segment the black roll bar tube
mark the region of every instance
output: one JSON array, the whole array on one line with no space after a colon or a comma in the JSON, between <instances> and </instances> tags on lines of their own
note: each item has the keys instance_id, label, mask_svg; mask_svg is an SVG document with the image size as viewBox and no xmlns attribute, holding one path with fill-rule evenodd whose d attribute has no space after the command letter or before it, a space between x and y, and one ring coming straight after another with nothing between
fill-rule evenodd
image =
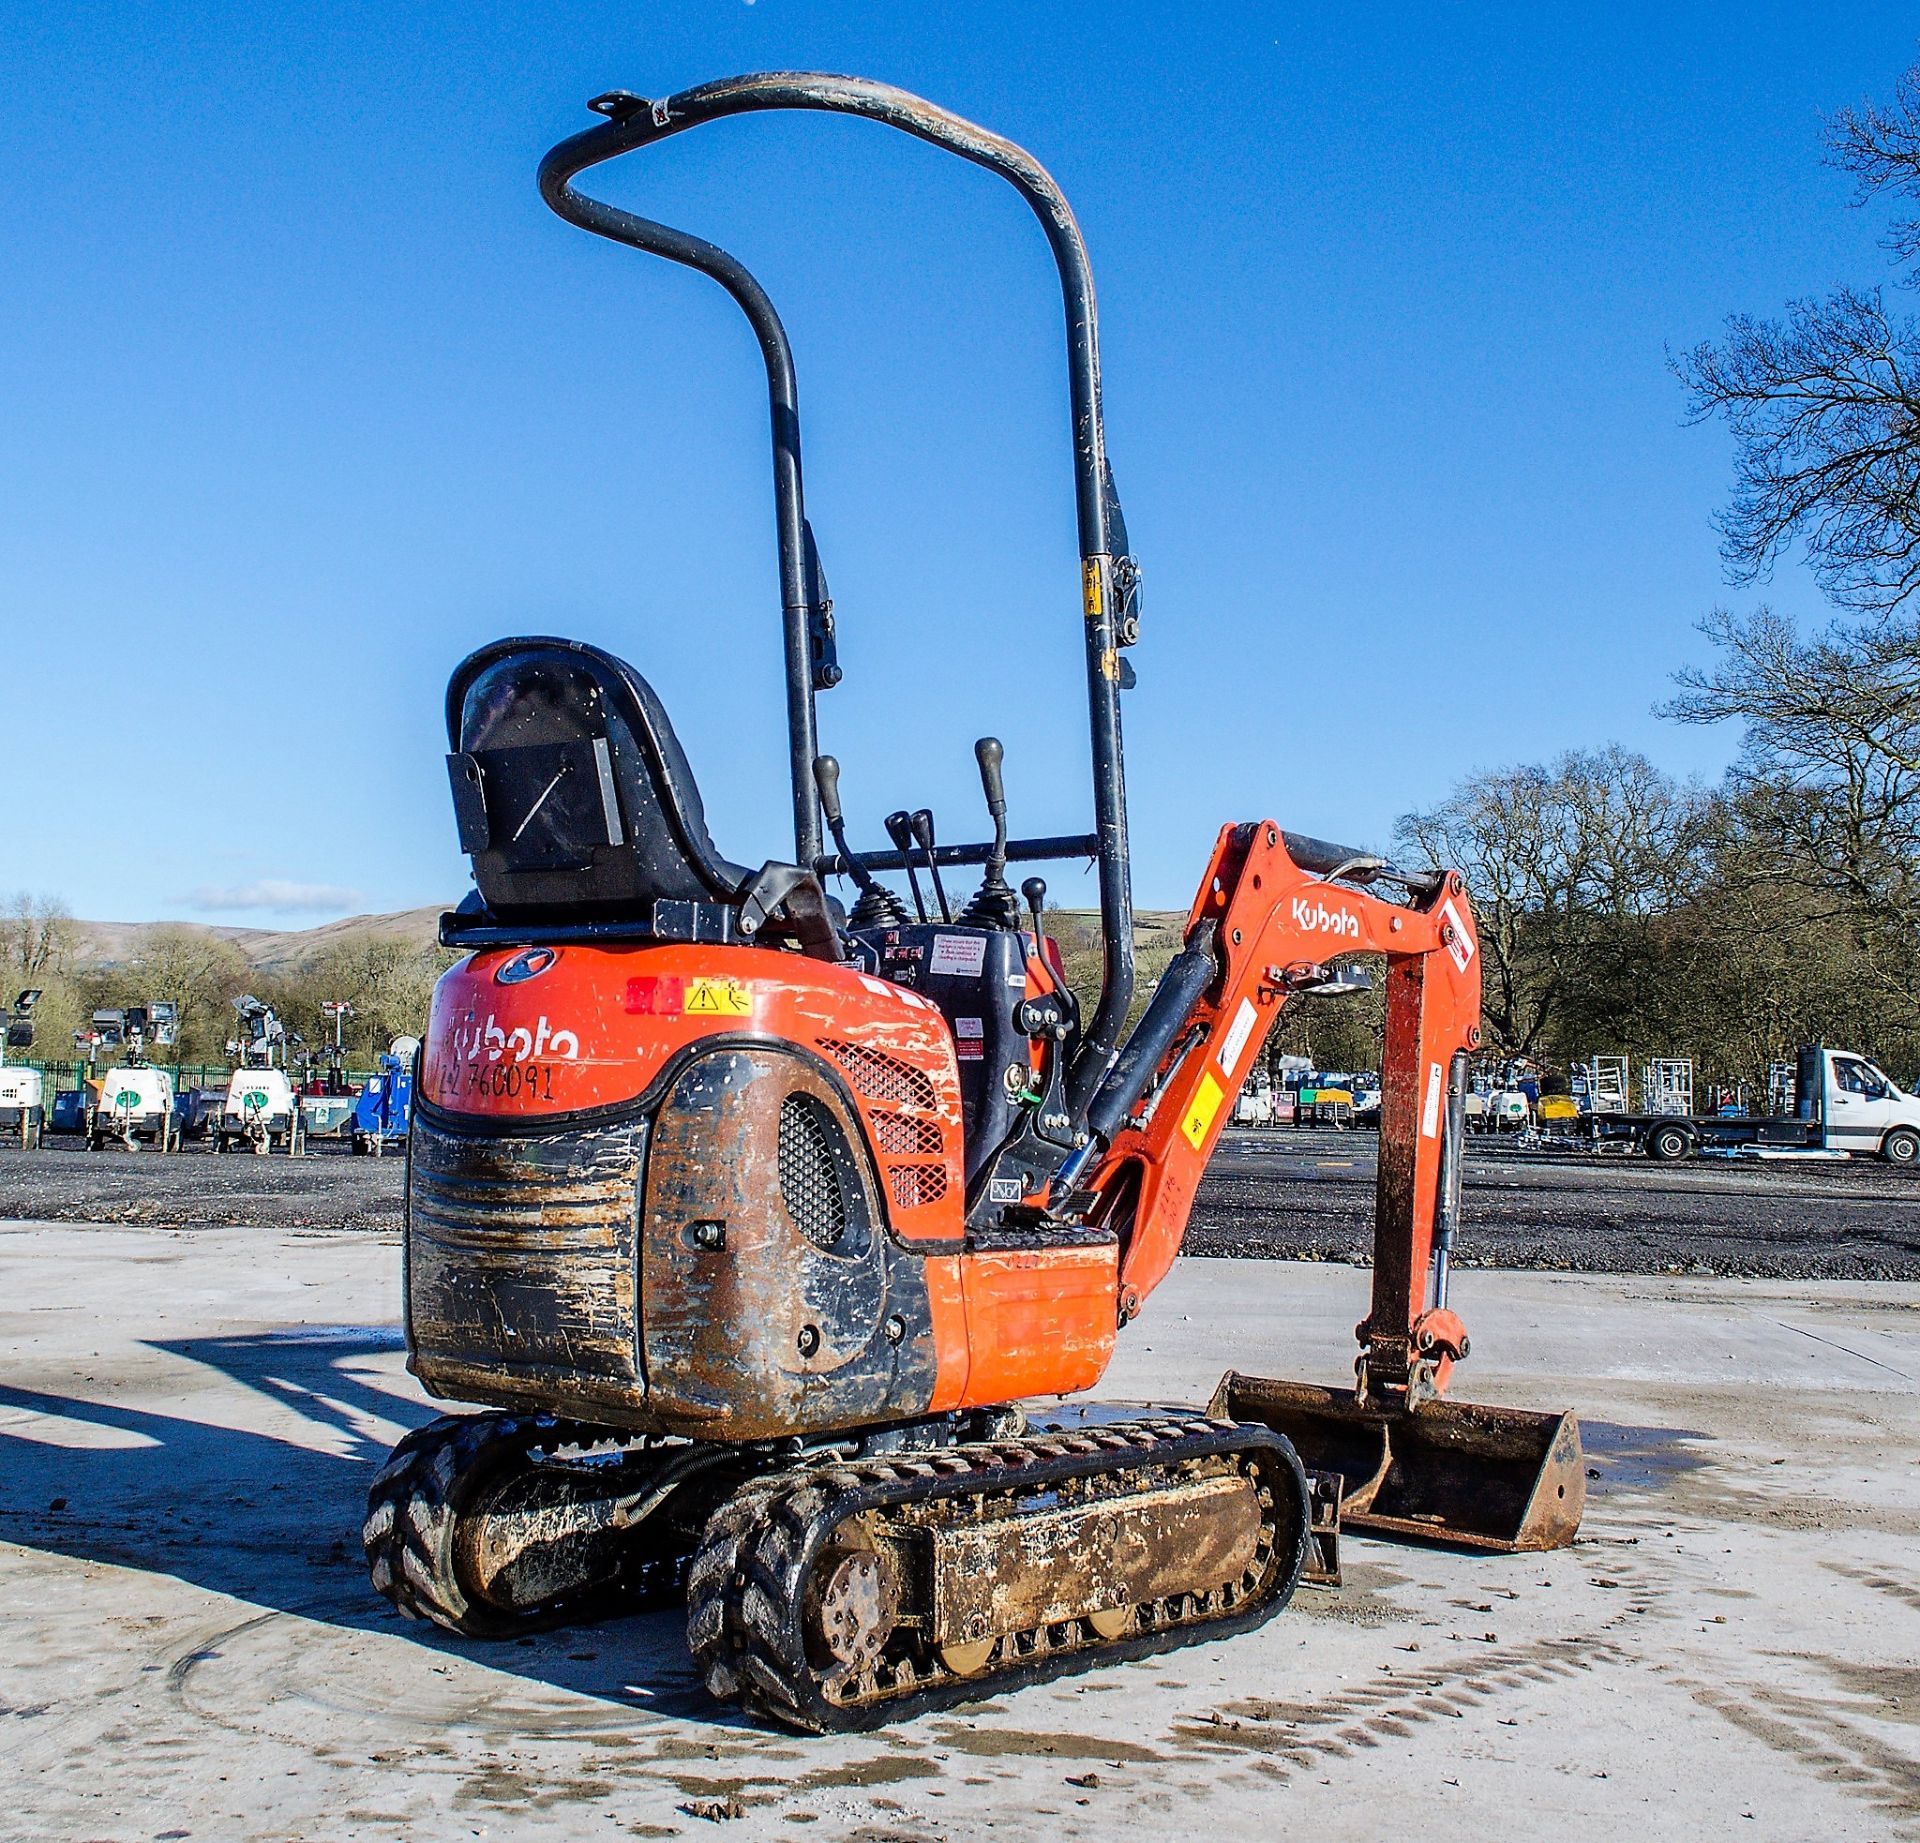
<instances>
[{"instance_id":1,"label":"black roll bar tube","mask_svg":"<svg viewBox=\"0 0 1920 1843\"><path fill-rule=\"evenodd\" d=\"M821 849L821 826L811 763L818 752L812 629L818 616L812 605L808 538L804 510L796 377L790 342L768 295L746 267L716 245L577 193L569 183L574 174L643 142L622 137L618 121L571 137L548 153L538 171L542 197L563 218L597 234L705 273L726 289L746 315L759 342L766 369L771 419L777 541L783 612L787 710L796 858L807 865Z\"/></svg>"},{"instance_id":2,"label":"black roll bar tube","mask_svg":"<svg viewBox=\"0 0 1920 1843\"><path fill-rule=\"evenodd\" d=\"M588 105L607 120L560 143L541 161L541 195L556 213L585 229L706 273L728 290L752 323L766 362L773 427L776 512L785 625L790 753L797 859L811 865L821 856L821 825L811 762L817 752L808 582L795 378L790 345L768 297L744 266L716 246L574 191L571 180L587 168L709 121L763 110L811 110L862 116L919 138L1001 175L1027 200L1046 235L1060 278L1065 309L1095 813L1104 944L1102 993L1069 1076L1069 1105L1081 1116L1113 1059L1133 992L1135 964L1119 691L1122 677L1119 648L1136 638L1133 600L1139 573L1130 555L1105 450L1094 287L1084 239L1061 189L1040 163L1019 146L903 90L869 80L818 73L775 72L718 80L656 101L612 91Z\"/></svg>"}]
</instances>

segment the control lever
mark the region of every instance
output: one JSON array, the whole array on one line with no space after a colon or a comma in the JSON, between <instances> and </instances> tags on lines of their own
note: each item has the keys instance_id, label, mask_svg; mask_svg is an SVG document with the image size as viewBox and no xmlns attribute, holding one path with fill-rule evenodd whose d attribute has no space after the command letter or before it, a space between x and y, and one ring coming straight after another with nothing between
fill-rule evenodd
<instances>
[{"instance_id":1,"label":"control lever","mask_svg":"<svg viewBox=\"0 0 1920 1843\"><path fill-rule=\"evenodd\" d=\"M914 904L920 921L927 922L928 915L912 857L912 849L915 842L910 815L904 810L898 810L887 815L883 823L891 842L906 856L906 868Z\"/></svg>"},{"instance_id":2,"label":"control lever","mask_svg":"<svg viewBox=\"0 0 1920 1843\"><path fill-rule=\"evenodd\" d=\"M1003 883L1006 858L1007 829L1006 822L1007 805L1002 775L1004 748L997 738L983 737L976 741L975 752L988 810L994 829L993 849L986 866L986 882Z\"/></svg>"},{"instance_id":3,"label":"control lever","mask_svg":"<svg viewBox=\"0 0 1920 1843\"><path fill-rule=\"evenodd\" d=\"M993 826L993 840L981 885L960 916L960 925L1014 930L1019 924L1018 904L1004 877L1007 854L1007 806L1002 775L1004 750L998 739L984 736L975 743L975 752L988 810Z\"/></svg>"},{"instance_id":4,"label":"control lever","mask_svg":"<svg viewBox=\"0 0 1920 1843\"><path fill-rule=\"evenodd\" d=\"M839 855L860 894L849 924L854 927L895 926L906 921L905 909L893 891L878 883L866 866L855 858L848 844L839 793L839 764L835 756L823 754L814 758L813 773L825 820Z\"/></svg>"},{"instance_id":5,"label":"control lever","mask_svg":"<svg viewBox=\"0 0 1920 1843\"><path fill-rule=\"evenodd\" d=\"M1023 881L1020 892L1028 907L1033 932L1035 956L1039 961L1053 990L1050 1000L1038 1001L1043 1004L1051 1003L1057 1008L1060 1026L1049 1033L1063 1041L1071 1030L1078 1027L1079 1013L1077 1000L1071 989L1055 970L1047 955L1042 909L1047 892L1046 881L1037 875Z\"/></svg>"},{"instance_id":6,"label":"control lever","mask_svg":"<svg viewBox=\"0 0 1920 1843\"><path fill-rule=\"evenodd\" d=\"M1023 881L1021 892L1028 906L1033 931L1034 951L1052 990L1039 998L1023 999L1014 1009L1015 1027L1028 1037L1045 1037L1064 1043L1078 1018L1072 995L1055 973L1046 955L1042 910L1047 888L1044 879L1036 876Z\"/></svg>"},{"instance_id":7,"label":"control lever","mask_svg":"<svg viewBox=\"0 0 1920 1843\"><path fill-rule=\"evenodd\" d=\"M813 776L827 825L843 858L848 856L843 837L844 819L839 799L839 763L833 755L822 754L815 757L812 764ZM864 867L850 864L850 872L858 884L865 876Z\"/></svg>"},{"instance_id":8,"label":"control lever","mask_svg":"<svg viewBox=\"0 0 1920 1843\"><path fill-rule=\"evenodd\" d=\"M933 816L930 809L919 809L910 814L909 823L912 837L924 853L943 922L951 923L953 918L935 857L935 842Z\"/></svg>"},{"instance_id":9,"label":"control lever","mask_svg":"<svg viewBox=\"0 0 1920 1843\"><path fill-rule=\"evenodd\" d=\"M1023 881L1020 892L1028 907L1032 922L1036 954L1045 965L1045 939L1042 921L1042 910L1047 891L1047 885L1044 879L1036 875Z\"/></svg>"}]
</instances>

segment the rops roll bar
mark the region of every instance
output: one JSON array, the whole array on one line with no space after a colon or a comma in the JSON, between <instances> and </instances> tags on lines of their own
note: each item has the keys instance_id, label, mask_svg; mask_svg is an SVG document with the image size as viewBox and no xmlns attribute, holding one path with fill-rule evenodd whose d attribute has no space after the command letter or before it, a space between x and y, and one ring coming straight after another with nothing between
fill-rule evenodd
<instances>
[{"instance_id":1,"label":"rops roll bar","mask_svg":"<svg viewBox=\"0 0 1920 1843\"><path fill-rule=\"evenodd\" d=\"M1060 276L1065 309L1097 846L1104 941L1102 992L1071 1075L1068 1099L1078 1115L1112 1060L1133 993L1134 965L1129 853L1119 699L1124 670L1118 651L1137 637L1137 577L1105 452L1094 287L1084 241L1064 194L1040 163L1016 144L893 86L832 74L777 72L718 80L656 101L611 91L588 104L605 122L562 141L543 158L538 175L542 196L556 213L582 228L710 275L744 311L760 343L768 378L786 662L790 765L797 860L827 868L812 766L818 748L814 693L838 682L831 613L804 509L796 380L789 340L765 290L737 260L711 243L583 195L570 182L589 167L712 120L763 110L813 110L866 117L922 139L1001 175L1028 201L1046 235Z\"/></svg>"}]
</instances>

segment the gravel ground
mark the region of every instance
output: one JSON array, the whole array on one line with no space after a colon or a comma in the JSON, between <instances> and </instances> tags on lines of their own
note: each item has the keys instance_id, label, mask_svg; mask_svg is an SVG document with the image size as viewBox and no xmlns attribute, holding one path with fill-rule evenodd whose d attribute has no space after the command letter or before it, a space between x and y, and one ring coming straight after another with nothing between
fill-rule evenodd
<instances>
[{"instance_id":1,"label":"gravel ground","mask_svg":"<svg viewBox=\"0 0 1920 1843\"><path fill-rule=\"evenodd\" d=\"M303 1159L243 1154L220 1156L195 1143L172 1155L112 1148L93 1154L77 1136L48 1137L44 1152L24 1153L15 1146L0 1146L0 1218L147 1225L173 1228L263 1226L291 1229L400 1229L405 1162L403 1156L355 1157L344 1145L321 1142Z\"/></svg>"},{"instance_id":2,"label":"gravel ground","mask_svg":"<svg viewBox=\"0 0 1920 1843\"><path fill-rule=\"evenodd\" d=\"M1640 1158L1597 1159L1520 1150L1509 1143L1470 1141L1458 1265L1647 1274L1716 1274L1789 1279L1920 1279L1920 1177L1866 1162L1797 1165L1693 1160L1665 1166ZM304 1160L213 1155L197 1147L172 1156L87 1151L71 1139L50 1141L44 1154L0 1148L0 1218L195 1227L256 1225L299 1230L398 1230L404 1160L359 1158L328 1145ZM1364 1262L1370 1257L1375 1143L1370 1133L1284 1129L1230 1131L1200 1192L1186 1247L1193 1254Z\"/></svg>"},{"instance_id":3,"label":"gravel ground","mask_svg":"<svg viewBox=\"0 0 1920 1843\"><path fill-rule=\"evenodd\" d=\"M1521 1150L1510 1142L1470 1139L1456 1265L1606 1273L1711 1274L1791 1279L1920 1279L1920 1176L1867 1161L1805 1163L1688 1160L1666 1165L1631 1156L1594 1157ZM1280 1128L1229 1132L1198 1195L1185 1248L1195 1254L1366 1261L1371 1247L1376 1141L1369 1133Z\"/></svg>"}]
</instances>

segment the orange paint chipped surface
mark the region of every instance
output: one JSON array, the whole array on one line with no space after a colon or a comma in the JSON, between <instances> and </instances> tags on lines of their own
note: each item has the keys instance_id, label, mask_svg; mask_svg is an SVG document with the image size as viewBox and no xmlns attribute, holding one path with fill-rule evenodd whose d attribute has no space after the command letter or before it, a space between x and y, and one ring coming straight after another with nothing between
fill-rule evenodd
<instances>
[{"instance_id":1,"label":"orange paint chipped surface","mask_svg":"<svg viewBox=\"0 0 1920 1843\"><path fill-rule=\"evenodd\" d=\"M524 1121L628 1104L638 1100L680 1053L712 1036L790 1043L819 1057L846 1083L875 1154L891 1222L906 1240L953 1240L962 1233L963 1189L961 1102L956 1057L948 1027L936 1008L918 995L845 967L772 950L685 945L614 948L571 946L478 953L450 968L436 988L423 1050L422 1095L445 1112L492 1121Z\"/></svg>"},{"instance_id":2,"label":"orange paint chipped surface","mask_svg":"<svg viewBox=\"0 0 1920 1843\"><path fill-rule=\"evenodd\" d=\"M982 1251L966 1256L963 1271L972 1366L959 1405L995 1404L1038 1394L1066 1394L1092 1386L1106 1370L1116 1336L1117 1245L1110 1243L1085 1247L1024 1251Z\"/></svg>"}]
</instances>

